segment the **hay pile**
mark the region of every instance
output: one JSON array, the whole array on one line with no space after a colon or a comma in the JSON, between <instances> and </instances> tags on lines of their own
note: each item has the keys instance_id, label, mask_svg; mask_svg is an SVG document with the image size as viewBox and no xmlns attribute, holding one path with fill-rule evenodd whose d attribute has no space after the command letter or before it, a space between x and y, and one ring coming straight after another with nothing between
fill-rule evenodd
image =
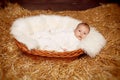
<instances>
[{"instance_id":1,"label":"hay pile","mask_svg":"<svg viewBox=\"0 0 120 80\"><path fill-rule=\"evenodd\" d=\"M0 9L0 80L119 80L120 78L120 7L116 4L112 4L102 5L99 7L94 8L83 11L61 11L57 12L53 11L46 10L48 11L40 10L32 11L24 9L18 5L16 4L10 4L4 9ZM59 59L47 58L36 56L25 54L20 51L14 42L14 41L13 37L9 34L10 30L9 30L13 22L16 18L34 15L38 15L39 14L50 14L65 15L73 17L77 19L82 20L86 22L91 25L95 26L97 29L99 31L104 35L107 41L107 45L105 47L100 53L99 55L94 58L90 58L89 56L85 55L83 55L76 59Z\"/></svg>"}]
</instances>

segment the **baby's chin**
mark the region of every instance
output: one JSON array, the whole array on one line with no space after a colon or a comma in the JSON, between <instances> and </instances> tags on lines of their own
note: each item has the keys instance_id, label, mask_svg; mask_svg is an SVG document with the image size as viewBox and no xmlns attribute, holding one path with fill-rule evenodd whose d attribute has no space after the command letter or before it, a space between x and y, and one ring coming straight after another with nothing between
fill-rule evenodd
<instances>
[{"instance_id":1,"label":"baby's chin","mask_svg":"<svg viewBox=\"0 0 120 80\"><path fill-rule=\"evenodd\" d=\"M82 38L79 38L79 40L82 40Z\"/></svg>"},{"instance_id":2,"label":"baby's chin","mask_svg":"<svg viewBox=\"0 0 120 80\"><path fill-rule=\"evenodd\" d=\"M82 40L82 37L77 37L78 40Z\"/></svg>"}]
</instances>

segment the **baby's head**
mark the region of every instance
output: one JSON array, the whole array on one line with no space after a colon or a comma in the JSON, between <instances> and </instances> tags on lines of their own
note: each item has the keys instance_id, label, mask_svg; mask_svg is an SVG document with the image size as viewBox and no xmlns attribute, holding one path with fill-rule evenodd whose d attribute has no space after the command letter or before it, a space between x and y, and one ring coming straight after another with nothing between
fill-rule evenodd
<instances>
[{"instance_id":1,"label":"baby's head","mask_svg":"<svg viewBox=\"0 0 120 80\"><path fill-rule=\"evenodd\" d=\"M76 28L75 27L74 33L77 39L81 40L85 38L89 33L90 29L89 25L86 23L79 23Z\"/></svg>"}]
</instances>

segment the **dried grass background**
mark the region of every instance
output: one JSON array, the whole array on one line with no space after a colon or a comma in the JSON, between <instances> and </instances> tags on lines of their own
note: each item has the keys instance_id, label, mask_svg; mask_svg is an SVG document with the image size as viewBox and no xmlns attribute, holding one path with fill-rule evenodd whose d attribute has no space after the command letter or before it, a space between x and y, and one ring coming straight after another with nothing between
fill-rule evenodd
<instances>
[{"instance_id":1,"label":"dried grass background","mask_svg":"<svg viewBox=\"0 0 120 80\"><path fill-rule=\"evenodd\" d=\"M55 12L57 11L52 11L46 10L48 11L40 10L31 11L21 7L17 4L10 4L4 9L0 9L0 80L120 80L120 7L116 4L108 4L102 5L98 7L82 11L61 11ZM9 30L14 20L20 17L30 16L34 15L38 15L39 14L52 14L65 15L73 17L77 19L82 20L88 23L93 26L104 35L107 41L106 45L102 50L99 55L98 55L94 58L90 58L89 56L85 55L83 55L76 59L59 59L47 58L36 56L26 54L22 53L16 45L13 38L10 34L10 30Z\"/></svg>"}]
</instances>

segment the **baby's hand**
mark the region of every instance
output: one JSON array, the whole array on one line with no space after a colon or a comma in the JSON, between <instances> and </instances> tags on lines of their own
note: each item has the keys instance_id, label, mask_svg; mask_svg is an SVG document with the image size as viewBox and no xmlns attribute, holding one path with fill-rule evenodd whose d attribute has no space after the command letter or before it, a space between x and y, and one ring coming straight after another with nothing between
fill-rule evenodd
<instances>
[{"instance_id":1,"label":"baby's hand","mask_svg":"<svg viewBox=\"0 0 120 80\"><path fill-rule=\"evenodd\" d=\"M64 52L68 50L64 48L63 49Z\"/></svg>"},{"instance_id":2,"label":"baby's hand","mask_svg":"<svg viewBox=\"0 0 120 80\"><path fill-rule=\"evenodd\" d=\"M65 48L61 48L64 52L68 50Z\"/></svg>"}]
</instances>

